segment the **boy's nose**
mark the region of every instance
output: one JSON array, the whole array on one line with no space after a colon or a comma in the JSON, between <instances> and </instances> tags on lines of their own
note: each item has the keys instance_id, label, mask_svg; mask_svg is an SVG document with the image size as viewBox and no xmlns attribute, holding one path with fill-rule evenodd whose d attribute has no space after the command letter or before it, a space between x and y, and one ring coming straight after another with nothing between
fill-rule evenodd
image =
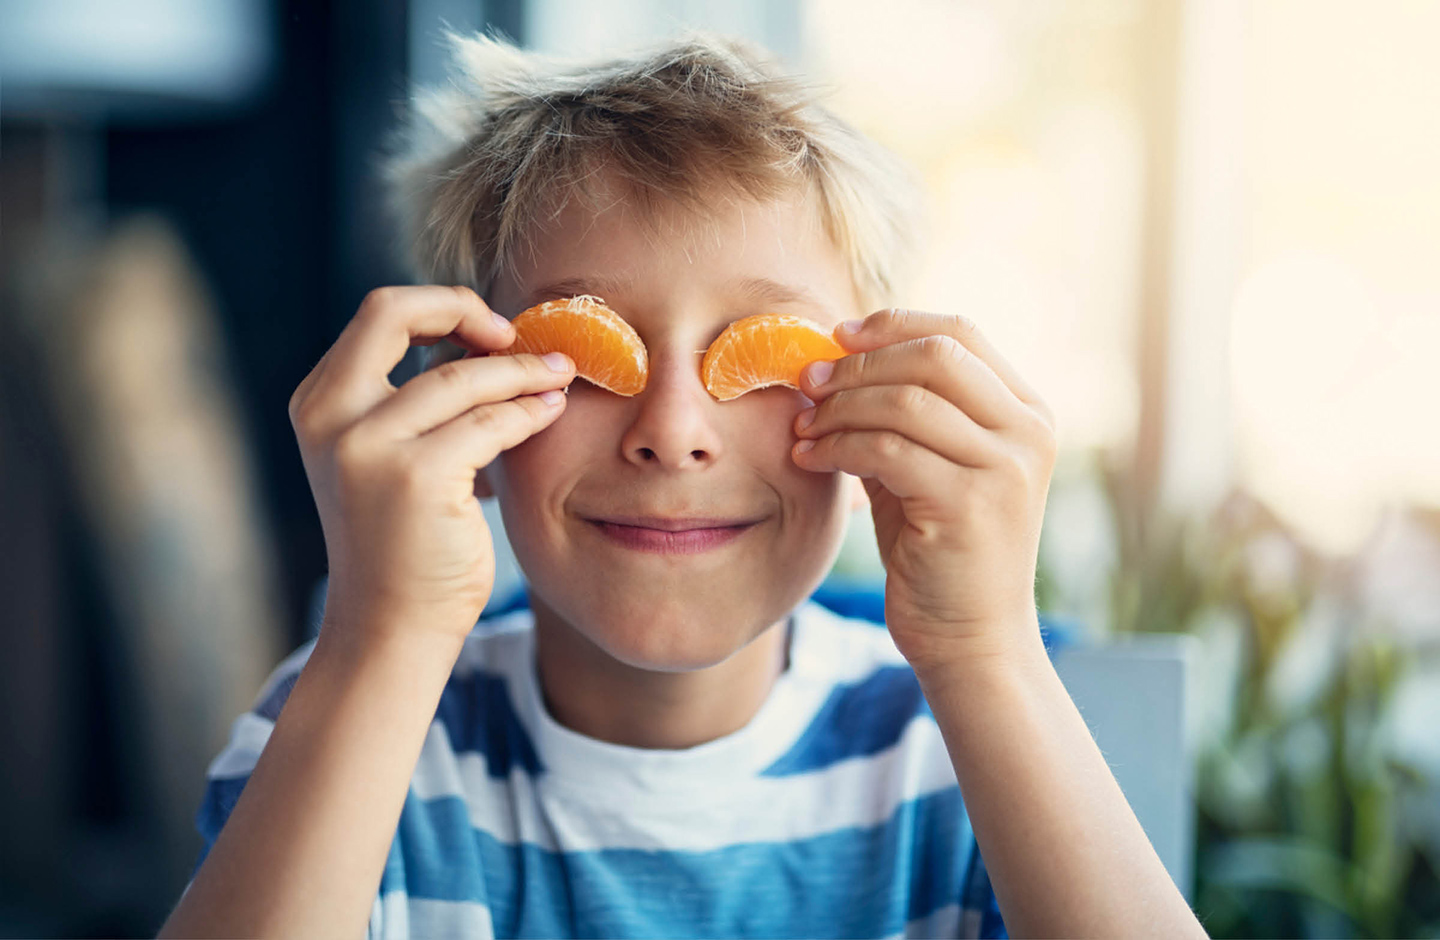
<instances>
[{"instance_id":1,"label":"boy's nose","mask_svg":"<svg viewBox=\"0 0 1440 940\"><path fill-rule=\"evenodd\" d=\"M667 357L663 363L652 356L646 388L636 398L638 412L620 442L626 460L641 466L653 466L676 470L704 468L714 462L721 452L721 437L713 422L716 402L705 389L700 379L698 358Z\"/></svg>"}]
</instances>

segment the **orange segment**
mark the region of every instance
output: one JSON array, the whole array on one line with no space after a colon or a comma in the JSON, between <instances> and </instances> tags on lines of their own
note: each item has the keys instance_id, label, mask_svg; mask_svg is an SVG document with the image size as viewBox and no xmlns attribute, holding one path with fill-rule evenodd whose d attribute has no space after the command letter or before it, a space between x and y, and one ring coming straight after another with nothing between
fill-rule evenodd
<instances>
[{"instance_id":1,"label":"orange segment","mask_svg":"<svg viewBox=\"0 0 1440 940\"><path fill-rule=\"evenodd\" d=\"M728 401L756 389L779 384L799 389L800 375L805 366L814 361L839 359L847 354L824 327L806 318L791 315L761 314L734 321L711 345L704 355L701 366L702 378L706 388L717 400Z\"/></svg>"},{"instance_id":2,"label":"orange segment","mask_svg":"<svg viewBox=\"0 0 1440 940\"><path fill-rule=\"evenodd\" d=\"M557 351L569 356L576 364L578 375L599 386L622 396L633 396L644 389L648 376L648 360L645 347L636 331L597 296L581 295L572 298L548 301L525 310L511 321L518 336L506 353L545 353Z\"/></svg>"}]
</instances>

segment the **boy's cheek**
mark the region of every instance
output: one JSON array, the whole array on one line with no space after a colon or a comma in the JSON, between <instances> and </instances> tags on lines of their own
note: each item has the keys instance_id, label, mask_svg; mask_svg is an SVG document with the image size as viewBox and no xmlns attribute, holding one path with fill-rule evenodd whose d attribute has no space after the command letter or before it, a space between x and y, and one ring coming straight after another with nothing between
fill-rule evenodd
<instances>
[{"instance_id":1,"label":"boy's cheek","mask_svg":"<svg viewBox=\"0 0 1440 940\"><path fill-rule=\"evenodd\" d=\"M797 438L794 432L795 419L800 412L814 404L810 399L798 390L778 386L751 392L732 402L723 404L722 408L735 409L735 420L732 430L740 441L763 442L769 450L783 449L787 454Z\"/></svg>"},{"instance_id":2,"label":"boy's cheek","mask_svg":"<svg viewBox=\"0 0 1440 940\"><path fill-rule=\"evenodd\" d=\"M869 496L860 478L847 474L843 474L844 484L849 490L849 508L852 513L858 511L868 509L870 505Z\"/></svg>"}]
</instances>

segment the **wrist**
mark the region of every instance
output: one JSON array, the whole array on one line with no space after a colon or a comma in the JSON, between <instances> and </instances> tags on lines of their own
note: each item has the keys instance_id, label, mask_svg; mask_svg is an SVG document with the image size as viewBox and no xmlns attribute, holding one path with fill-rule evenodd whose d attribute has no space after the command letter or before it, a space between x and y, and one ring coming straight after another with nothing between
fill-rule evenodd
<instances>
[{"instance_id":1,"label":"wrist","mask_svg":"<svg viewBox=\"0 0 1440 940\"><path fill-rule=\"evenodd\" d=\"M906 656L924 688L980 688L995 682L1034 675L1037 668L1050 668L1049 657L1040 634L1038 616L1033 610L994 622L953 625L946 629L928 631L918 640L911 638L906 645Z\"/></svg>"},{"instance_id":2,"label":"wrist","mask_svg":"<svg viewBox=\"0 0 1440 940\"><path fill-rule=\"evenodd\" d=\"M354 618L327 611L322 621L312 658L319 657L333 664L342 674L362 675L387 666L397 667L419 678L429 677L443 681L449 677L466 639L462 636L419 629L399 618L374 617Z\"/></svg>"}]
</instances>

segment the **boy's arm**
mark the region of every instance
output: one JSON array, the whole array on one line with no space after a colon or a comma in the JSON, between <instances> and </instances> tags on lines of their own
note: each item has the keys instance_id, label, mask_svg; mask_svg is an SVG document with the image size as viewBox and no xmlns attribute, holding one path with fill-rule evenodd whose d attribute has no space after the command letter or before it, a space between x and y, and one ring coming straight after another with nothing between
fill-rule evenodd
<instances>
[{"instance_id":1,"label":"boy's arm","mask_svg":"<svg viewBox=\"0 0 1440 940\"><path fill-rule=\"evenodd\" d=\"M802 391L817 404L797 415L794 460L803 469L821 472L845 471L863 479L870 500L878 545L886 570L886 623L898 647L914 668L944 736L1007 928L1019 935L1198 936L1203 932L1144 834L1042 648L1033 590L1040 530L1056 449L1053 417L1039 397L966 318L889 309L837 328L835 337L851 354L833 363L812 363L802 376Z\"/></svg>"},{"instance_id":2,"label":"boy's arm","mask_svg":"<svg viewBox=\"0 0 1440 940\"><path fill-rule=\"evenodd\" d=\"M1016 936L1205 936L1201 928L1152 847L1039 641L1023 655L980 657L947 666L933 666L917 675L945 740L985 864L1009 931Z\"/></svg>"},{"instance_id":3,"label":"boy's arm","mask_svg":"<svg viewBox=\"0 0 1440 940\"><path fill-rule=\"evenodd\" d=\"M444 364L395 388L386 379L412 344L448 338L476 353L507 348L514 340L513 328L469 289L427 286L372 291L335 343L293 394L289 409L325 534L329 573L325 620L312 655L296 683L248 782L209 854L161 933L167 936L355 936L364 931L422 744L451 670L492 589L495 571L493 543L475 494L476 474L501 452L550 425L562 412L574 364L561 355L478 356Z\"/></svg>"},{"instance_id":4,"label":"boy's arm","mask_svg":"<svg viewBox=\"0 0 1440 940\"><path fill-rule=\"evenodd\" d=\"M280 715L248 783L200 870L161 931L161 937L242 936L363 936L419 752L462 641L419 644L394 632L395 641L348 649L341 630L327 624Z\"/></svg>"}]
</instances>

